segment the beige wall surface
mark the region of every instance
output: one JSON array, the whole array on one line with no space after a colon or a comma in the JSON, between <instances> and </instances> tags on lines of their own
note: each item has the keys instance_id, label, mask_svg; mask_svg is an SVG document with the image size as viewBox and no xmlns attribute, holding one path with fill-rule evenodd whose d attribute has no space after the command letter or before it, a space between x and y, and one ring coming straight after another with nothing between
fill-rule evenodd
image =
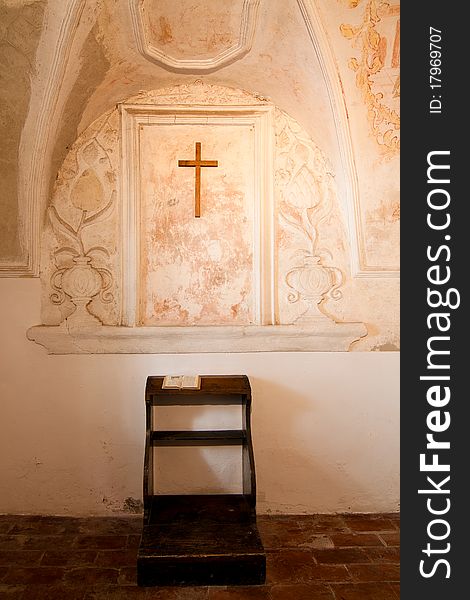
<instances>
[{"instance_id":1,"label":"beige wall surface","mask_svg":"<svg viewBox=\"0 0 470 600\"><path fill-rule=\"evenodd\" d=\"M44 349L26 340L25 330L39 319L38 280L4 280L0 282L0 329L3 333L0 366L0 426L0 513L86 514L109 515L123 510L141 500L145 425L144 390L147 375L173 373L248 374L254 395L252 423L257 474L259 511L285 513L387 511L399 509L399 442L398 353L266 353L240 354L47 356ZM202 452L196 459L201 477L208 485L227 490L237 482L233 456L204 457ZM193 426L218 427L220 415L215 411L191 416ZM184 470L181 461L172 463L167 455L165 464L175 474L172 484L187 492L195 489L177 479Z\"/></svg>"},{"instance_id":2,"label":"beige wall surface","mask_svg":"<svg viewBox=\"0 0 470 600\"><path fill-rule=\"evenodd\" d=\"M140 507L144 434L144 388L147 375L177 373L248 374L254 392L253 426L260 512L396 511L399 504L399 410L398 387L399 304L399 3L380 0L183 0L0 0L0 115L2 187L0 199L0 512L109 515ZM234 139L229 157L236 160L224 188L241 219L230 224L208 188L203 188L203 209L218 213L204 234L210 243L192 246L206 267L206 278L218 276L216 265L223 260L223 286L204 285L176 296L177 311L160 310L175 291L171 271L173 259L195 231L174 217L172 229L161 229L160 239L152 238L158 202L172 200L175 182L161 195L165 160L144 167L149 192L144 203L130 183L131 167L140 158L123 120L127 101L142 115L157 110L193 110L210 116L215 109L261 111L254 139L255 168L250 170L251 141ZM208 337L190 354L157 354L155 338L151 349L139 340L171 328L155 325L210 323L222 328L235 320L244 352L254 314L262 341L269 338L273 350L278 323L295 352L203 353ZM192 479L183 477L189 458L165 456L166 489L230 490L239 480L235 455L200 450ZM37 325L37 338L50 336L52 351L82 351L72 333L91 332L92 346L99 353L101 343L116 354L47 355L45 349L27 339L26 330ZM166 153L171 160L192 158L190 133ZM231 139L222 137L212 149L203 138L203 158L220 160ZM213 409L191 416L191 426L214 426L221 417ZM166 258L146 271L134 256L141 253L154 260L166 235ZM135 332L139 354L119 354L122 335ZM131 212L144 208L136 218L145 240L131 232ZM201 277L190 252L183 256L191 276ZM192 168L186 170L185 198L192 196ZM250 179L254 179L258 205L249 207ZM302 352L320 330L318 352ZM237 260L223 245L231 241L238 251ZM250 172L243 182L236 179L236 168ZM169 289L161 289L162 269L169 278ZM172 248L171 236L179 230L180 238ZM268 338L261 332L272 323ZM184 341L186 328L175 336Z\"/></svg>"}]
</instances>

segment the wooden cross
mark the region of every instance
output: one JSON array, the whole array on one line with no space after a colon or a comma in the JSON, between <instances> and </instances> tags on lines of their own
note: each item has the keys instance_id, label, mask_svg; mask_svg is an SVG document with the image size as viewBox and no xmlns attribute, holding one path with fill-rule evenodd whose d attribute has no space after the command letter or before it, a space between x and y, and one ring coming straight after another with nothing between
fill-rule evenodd
<instances>
[{"instance_id":1,"label":"wooden cross","mask_svg":"<svg viewBox=\"0 0 470 600\"><path fill-rule=\"evenodd\" d=\"M201 143L196 141L196 156L195 160L178 160L178 167L195 167L195 217L200 218L200 197L201 175L201 167L218 167L218 161L216 160L208 161L210 160L202 161L201 158Z\"/></svg>"}]
</instances>

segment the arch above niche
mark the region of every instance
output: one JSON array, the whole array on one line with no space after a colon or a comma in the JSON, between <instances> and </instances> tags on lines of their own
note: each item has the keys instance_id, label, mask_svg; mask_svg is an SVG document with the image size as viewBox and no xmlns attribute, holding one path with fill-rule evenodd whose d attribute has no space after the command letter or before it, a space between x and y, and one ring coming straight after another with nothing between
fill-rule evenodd
<instances>
[{"instance_id":1,"label":"arch above niche","mask_svg":"<svg viewBox=\"0 0 470 600\"><path fill-rule=\"evenodd\" d=\"M101 353L212 352L348 350L351 343L367 334L363 323L335 321L330 306L351 301L341 293L349 273L347 232L337 202L334 179L327 159L298 123L266 99L246 92L198 82L140 94L99 118L76 140L61 170L49 209L49 219L42 236L43 325L29 330L28 337L55 353ZM235 308L220 319L207 303L181 327L163 318L161 327L141 317L142 299L147 297L142 266L143 236L156 236L141 225L146 203L141 165L147 158L140 147L145 131L158 136L151 160L176 166L176 157L167 157L160 133L165 127L175 139L186 128L220 128L222 145L238 162L245 153L253 159L252 185L243 192L233 188L229 173L220 170L218 193L223 194L227 186L243 197L253 216L244 220L251 233L252 256L244 278L253 284L252 312L246 323L236 319ZM228 291L218 282L201 291L215 302ZM252 136L252 144L235 148L231 135L236 127L245 133L240 138ZM220 230L220 239L232 237L235 228L228 225ZM181 299L169 299L163 310L176 301L184 309ZM149 197L163 189L159 180ZM159 252L161 239L157 235L154 254ZM192 274L200 282L198 264ZM174 186L175 171L167 184Z\"/></svg>"}]
</instances>

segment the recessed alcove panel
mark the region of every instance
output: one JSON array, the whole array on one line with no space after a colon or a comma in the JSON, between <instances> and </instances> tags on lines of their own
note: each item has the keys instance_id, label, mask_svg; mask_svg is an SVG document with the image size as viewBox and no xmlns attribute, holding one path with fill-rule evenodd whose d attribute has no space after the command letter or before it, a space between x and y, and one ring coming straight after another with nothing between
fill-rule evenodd
<instances>
[{"instance_id":1,"label":"recessed alcove panel","mask_svg":"<svg viewBox=\"0 0 470 600\"><path fill-rule=\"evenodd\" d=\"M254 140L254 126L249 124L140 124L139 136L140 238L139 309L138 325L161 325L181 326L226 324L235 325L249 325L255 320L254 293L254 258L253 254L255 213ZM179 167L179 160L184 159L195 162L195 141L201 145L202 161L214 159L218 162L216 167L200 167L200 191L201 211L200 218L195 216L196 167Z\"/></svg>"},{"instance_id":2,"label":"recessed alcove panel","mask_svg":"<svg viewBox=\"0 0 470 600\"><path fill-rule=\"evenodd\" d=\"M132 326L263 325L276 323L273 181L274 149L273 106L175 106L121 105L122 130L123 222L128 235L123 241L124 272L123 323ZM195 168L178 166L180 160L193 160L197 142L201 143L202 160L218 160L218 167L201 167L201 217L194 217Z\"/></svg>"}]
</instances>

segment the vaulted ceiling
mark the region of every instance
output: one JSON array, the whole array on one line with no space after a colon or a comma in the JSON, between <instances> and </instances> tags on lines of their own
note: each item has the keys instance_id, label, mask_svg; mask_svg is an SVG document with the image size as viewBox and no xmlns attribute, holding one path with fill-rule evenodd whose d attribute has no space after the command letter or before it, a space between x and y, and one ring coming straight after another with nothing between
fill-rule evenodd
<instances>
[{"instance_id":1,"label":"vaulted ceiling","mask_svg":"<svg viewBox=\"0 0 470 600\"><path fill-rule=\"evenodd\" d=\"M364 52L364 32L377 32L377 52L383 47L384 33L378 32L378 24L386 21L382 0L231 0L123 0L1 0L0 70L4 80L2 110L3 146L0 167L5 182L0 205L0 266L6 275L38 274L38 235L56 175L71 144L98 116L129 97L145 91L200 79L209 83L245 89L269 99L300 122L328 158L337 181L340 199L355 235L355 271L367 270L367 263L384 272L396 270L396 262L374 266L375 257L368 259L366 246L361 241L363 223L367 223L367 194L376 195L374 180L397 172L395 140L397 127L389 113L385 121L391 132L387 146L369 126L370 111L377 111L366 95L376 92L369 86L361 90L358 83ZM370 178L357 170L357 163L366 163L372 153L380 171ZM384 203L393 207L395 199L386 197ZM366 72L362 77L371 84L375 83ZM348 25L348 19L358 22L357 28ZM394 196L398 183L386 193Z\"/></svg>"}]
</instances>

